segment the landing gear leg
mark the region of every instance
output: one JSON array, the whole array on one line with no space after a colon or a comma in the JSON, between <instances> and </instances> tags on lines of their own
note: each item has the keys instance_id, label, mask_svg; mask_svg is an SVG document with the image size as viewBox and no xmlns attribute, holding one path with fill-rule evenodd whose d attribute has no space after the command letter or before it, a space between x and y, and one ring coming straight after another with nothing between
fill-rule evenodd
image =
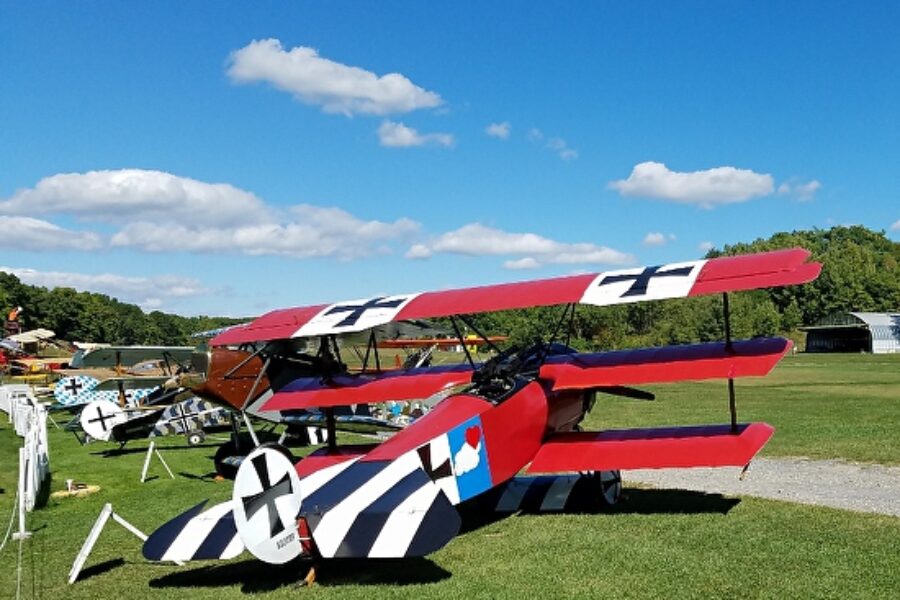
<instances>
[{"instance_id":1,"label":"landing gear leg","mask_svg":"<svg viewBox=\"0 0 900 600\"><path fill-rule=\"evenodd\" d=\"M315 583L316 579L316 567L318 566L314 562L310 567L307 574L304 579L302 584L307 587L311 587Z\"/></svg>"}]
</instances>

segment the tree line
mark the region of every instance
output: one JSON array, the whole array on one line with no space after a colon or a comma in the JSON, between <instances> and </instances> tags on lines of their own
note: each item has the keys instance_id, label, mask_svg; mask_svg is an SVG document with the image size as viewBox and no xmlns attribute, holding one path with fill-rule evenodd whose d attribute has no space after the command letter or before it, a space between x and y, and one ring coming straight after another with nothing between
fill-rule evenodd
<instances>
[{"instance_id":1,"label":"tree line","mask_svg":"<svg viewBox=\"0 0 900 600\"><path fill-rule=\"evenodd\" d=\"M77 291L71 288L59 287L51 289L24 284L14 275L0 271L0 306L7 311L12 307L21 306L25 309L21 318L24 330L44 328L54 331L60 340L128 345L195 345L197 340L191 338L191 334L242 322L248 319L203 316L187 317L155 311L146 313L139 307L102 294Z\"/></svg>"},{"instance_id":2,"label":"tree line","mask_svg":"<svg viewBox=\"0 0 900 600\"><path fill-rule=\"evenodd\" d=\"M900 311L900 244L889 240L884 233L856 226L777 233L768 238L708 251L707 258L800 246L812 251L812 258L824 264L821 276L811 284L745 292L729 295L734 338L795 333L800 326L812 324L832 313L847 311ZM193 344L190 334L248 320L208 316L186 317L155 311L146 313L135 305L124 303L105 295L64 288L48 289L24 284L12 274L0 273L0 307L25 306L25 329L41 327L54 330L61 339L119 344L151 344L170 345ZM585 350L608 349L717 340L723 339L724 320L721 296L691 298L604 307L579 306L571 323L570 345ZM562 306L472 315L472 323L485 334L509 335L514 344L551 336L558 328L564 338L569 322L561 323Z\"/></svg>"}]
</instances>

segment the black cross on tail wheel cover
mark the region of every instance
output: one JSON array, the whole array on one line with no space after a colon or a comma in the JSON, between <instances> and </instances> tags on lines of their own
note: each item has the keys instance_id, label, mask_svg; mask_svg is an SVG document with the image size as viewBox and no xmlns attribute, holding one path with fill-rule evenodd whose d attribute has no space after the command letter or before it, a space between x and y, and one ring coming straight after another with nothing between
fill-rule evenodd
<instances>
[{"instance_id":1,"label":"black cross on tail wheel cover","mask_svg":"<svg viewBox=\"0 0 900 600\"><path fill-rule=\"evenodd\" d=\"M239 535L246 548L259 559L272 564L283 564L298 556L303 551L297 529L297 518L301 505L300 482L293 463L284 452L273 446L262 446L250 453L243 461L237 472L233 492L233 509L235 525Z\"/></svg>"}]
</instances>

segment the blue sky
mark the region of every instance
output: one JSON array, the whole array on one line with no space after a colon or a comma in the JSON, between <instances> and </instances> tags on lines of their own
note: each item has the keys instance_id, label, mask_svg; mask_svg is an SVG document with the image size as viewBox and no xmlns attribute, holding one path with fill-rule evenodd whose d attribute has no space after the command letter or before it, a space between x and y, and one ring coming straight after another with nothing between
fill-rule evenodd
<instances>
[{"instance_id":1,"label":"blue sky","mask_svg":"<svg viewBox=\"0 0 900 600\"><path fill-rule=\"evenodd\" d=\"M327 2L211 3L0 2L0 267L30 283L100 291L143 306L184 314L251 315L278 307L534 278L698 258L708 246L750 240L786 230L858 223L900 239L900 3L573 2L555 6L521 2Z\"/></svg>"}]
</instances>

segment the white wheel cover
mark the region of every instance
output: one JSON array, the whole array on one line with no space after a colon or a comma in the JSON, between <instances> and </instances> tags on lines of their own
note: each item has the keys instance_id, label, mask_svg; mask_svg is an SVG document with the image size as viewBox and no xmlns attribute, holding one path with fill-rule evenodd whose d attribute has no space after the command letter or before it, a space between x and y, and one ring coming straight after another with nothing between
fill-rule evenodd
<instances>
[{"instance_id":1,"label":"white wheel cover","mask_svg":"<svg viewBox=\"0 0 900 600\"><path fill-rule=\"evenodd\" d=\"M96 400L87 404L80 414L79 421L85 433L94 439L108 441L111 435L113 426L126 422L127 418L123 410L115 403L105 400Z\"/></svg>"},{"instance_id":2,"label":"white wheel cover","mask_svg":"<svg viewBox=\"0 0 900 600\"><path fill-rule=\"evenodd\" d=\"M233 490L233 511L235 524L239 535L245 546L254 556L268 563L283 564L300 555L303 551L297 528L297 516L301 505L300 482L293 464L284 454L273 448L264 447L253 450L243 461L237 473Z\"/></svg>"}]
</instances>

